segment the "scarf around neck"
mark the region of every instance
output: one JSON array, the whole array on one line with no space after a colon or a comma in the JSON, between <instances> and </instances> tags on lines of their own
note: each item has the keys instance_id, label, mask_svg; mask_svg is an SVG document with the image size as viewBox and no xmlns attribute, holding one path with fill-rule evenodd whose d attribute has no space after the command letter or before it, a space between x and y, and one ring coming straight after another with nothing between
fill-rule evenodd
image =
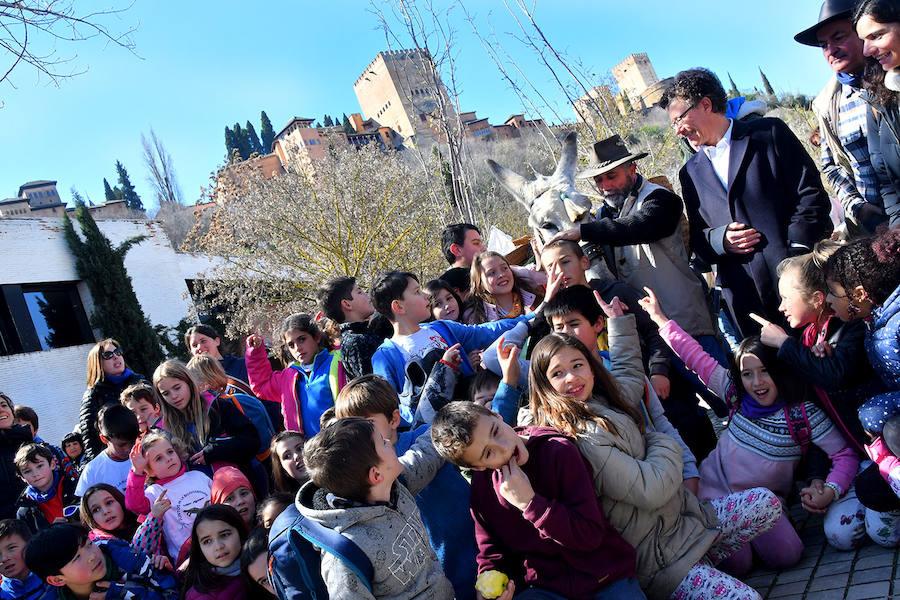
<instances>
[{"instance_id":1,"label":"scarf around neck","mask_svg":"<svg viewBox=\"0 0 900 600\"><path fill-rule=\"evenodd\" d=\"M844 73L836 72L836 78L839 83L858 89L862 87L862 73L856 74L852 74Z\"/></svg>"},{"instance_id":2,"label":"scarf around neck","mask_svg":"<svg viewBox=\"0 0 900 600\"><path fill-rule=\"evenodd\" d=\"M769 416L784 408L785 404L782 398L778 398L772 405L766 406L760 405L749 393L745 393L741 401L740 411L742 415L748 418L753 419L761 418Z\"/></svg>"},{"instance_id":3,"label":"scarf around neck","mask_svg":"<svg viewBox=\"0 0 900 600\"><path fill-rule=\"evenodd\" d=\"M43 503L55 496L60 482L61 476L60 471L58 468L54 473L53 483L49 489L45 492L41 492L30 485L26 488L25 493L27 497L38 503Z\"/></svg>"},{"instance_id":4,"label":"scarf around neck","mask_svg":"<svg viewBox=\"0 0 900 600\"><path fill-rule=\"evenodd\" d=\"M121 375L104 375L107 380L115 385L119 385L124 382L130 377L134 374L130 369L126 368Z\"/></svg>"},{"instance_id":5,"label":"scarf around neck","mask_svg":"<svg viewBox=\"0 0 900 600\"><path fill-rule=\"evenodd\" d=\"M885 74L884 84L888 89L896 92L900 92L900 72L896 69L892 69Z\"/></svg>"},{"instance_id":6,"label":"scarf around neck","mask_svg":"<svg viewBox=\"0 0 900 600\"><path fill-rule=\"evenodd\" d=\"M241 575L241 568L240 559L238 558L229 565L225 567L213 567L213 572L221 576L226 576L235 577Z\"/></svg>"}]
</instances>

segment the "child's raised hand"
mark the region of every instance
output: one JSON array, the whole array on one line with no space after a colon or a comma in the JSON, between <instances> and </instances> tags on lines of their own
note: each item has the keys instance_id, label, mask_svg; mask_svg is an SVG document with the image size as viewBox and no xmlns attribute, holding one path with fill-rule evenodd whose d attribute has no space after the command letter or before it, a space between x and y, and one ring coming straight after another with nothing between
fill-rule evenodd
<instances>
[{"instance_id":1,"label":"child's raised hand","mask_svg":"<svg viewBox=\"0 0 900 600\"><path fill-rule=\"evenodd\" d=\"M749 313L749 317L761 325L760 340L764 345L778 349L781 347L788 337L785 331L781 327L754 313Z\"/></svg>"},{"instance_id":2,"label":"child's raised hand","mask_svg":"<svg viewBox=\"0 0 900 600\"><path fill-rule=\"evenodd\" d=\"M544 299L544 303L549 302L563 286L564 277L562 269L558 263L554 263L548 273Z\"/></svg>"},{"instance_id":3,"label":"child's raised hand","mask_svg":"<svg viewBox=\"0 0 900 600\"><path fill-rule=\"evenodd\" d=\"M456 370L462 363L460 351L461 344L457 343L447 349L440 360L450 365Z\"/></svg>"},{"instance_id":4,"label":"child's raised hand","mask_svg":"<svg viewBox=\"0 0 900 600\"><path fill-rule=\"evenodd\" d=\"M258 334L253 334L248 336L246 340L247 347L253 348L257 348L261 347L264 343L263 337Z\"/></svg>"},{"instance_id":5,"label":"child's raised hand","mask_svg":"<svg viewBox=\"0 0 900 600\"><path fill-rule=\"evenodd\" d=\"M95 589L89 596L89 600L104 600L109 592L110 582L104 580L102 581L97 581L95 584Z\"/></svg>"},{"instance_id":6,"label":"child's raised hand","mask_svg":"<svg viewBox=\"0 0 900 600\"><path fill-rule=\"evenodd\" d=\"M164 514L168 511L171 506L171 500L166 498L167 490L163 489L163 491L160 495L154 502L151 508L151 514L160 519L162 519Z\"/></svg>"},{"instance_id":7,"label":"child's raised hand","mask_svg":"<svg viewBox=\"0 0 900 600\"><path fill-rule=\"evenodd\" d=\"M509 462L501 467L500 472L501 484L499 490L502 497L521 511L524 511L535 495L533 488L527 476L518 465L515 453L511 458Z\"/></svg>"},{"instance_id":8,"label":"child's raised hand","mask_svg":"<svg viewBox=\"0 0 900 600\"><path fill-rule=\"evenodd\" d=\"M498 358L501 368L503 382L512 387L516 387L520 373L520 366L518 360L520 353L520 348L512 343L506 344L503 336L498 340L497 352Z\"/></svg>"},{"instance_id":9,"label":"child's raised hand","mask_svg":"<svg viewBox=\"0 0 900 600\"><path fill-rule=\"evenodd\" d=\"M129 455L130 460L132 464L132 468L135 473L142 474L146 473L147 461L142 454L141 443L139 439L134 445Z\"/></svg>"},{"instance_id":10,"label":"child's raised hand","mask_svg":"<svg viewBox=\"0 0 900 600\"><path fill-rule=\"evenodd\" d=\"M614 318L624 316L625 311L629 308L617 297L613 298L609 304L605 302L599 292L593 291L595 299L608 318Z\"/></svg>"},{"instance_id":11,"label":"child's raised hand","mask_svg":"<svg viewBox=\"0 0 900 600\"><path fill-rule=\"evenodd\" d=\"M639 300L640 306L659 327L662 327L669 319L662 310L658 300L653 290L648 287L644 287L647 296Z\"/></svg>"}]
</instances>

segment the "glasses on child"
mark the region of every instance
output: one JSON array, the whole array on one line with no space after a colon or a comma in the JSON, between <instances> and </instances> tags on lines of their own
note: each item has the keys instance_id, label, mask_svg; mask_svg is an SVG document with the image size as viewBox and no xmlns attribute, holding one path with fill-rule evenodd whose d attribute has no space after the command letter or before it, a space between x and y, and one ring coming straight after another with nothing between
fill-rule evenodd
<instances>
[{"instance_id":1,"label":"glasses on child","mask_svg":"<svg viewBox=\"0 0 900 600\"><path fill-rule=\"evenodd\" d=\"M100 355L103 360L107 360L111 359L115 356L122 356L123 354L122 349L116 348L112 351L103 351Z\"/></svg>"}]
</instances>

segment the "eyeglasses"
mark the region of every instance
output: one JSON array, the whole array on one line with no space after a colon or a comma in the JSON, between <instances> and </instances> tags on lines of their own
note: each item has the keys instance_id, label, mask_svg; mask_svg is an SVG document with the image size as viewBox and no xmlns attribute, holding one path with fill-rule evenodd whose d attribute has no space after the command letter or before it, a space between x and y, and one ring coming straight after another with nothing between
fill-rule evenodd
<instances>
[{"instance_id":1,"label":"eyeglasses","mask_svg":"<svg viewBox=\"0 0 900 600\"><path fill-rule=\"evenodd\" d=\"M100 355L103 360L107 360L111 359L115 356L123 356L123 352L120 348L116 348L112 351L103 351Z\"/></svg>"},{"instance_id":2,"label":"eyeglasses","mask_svg":"<svg viewBox=\"0 0 900 600\"><path fill-rule=\"evenodd\" d=\"M671 123L672 127L677 129L680 125L683 120L691 110L692 110L698 105L695 103L690 106L684 111L676 118Z\"/></svg>"}]
</instances>

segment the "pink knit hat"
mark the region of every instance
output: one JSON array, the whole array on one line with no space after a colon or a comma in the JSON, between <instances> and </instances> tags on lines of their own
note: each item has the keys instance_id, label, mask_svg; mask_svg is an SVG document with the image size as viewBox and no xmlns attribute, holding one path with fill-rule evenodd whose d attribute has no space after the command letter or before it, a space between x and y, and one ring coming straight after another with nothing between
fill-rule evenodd
<instances>
[{"instance_id":1,"label":"pink knit hat","mask_svg":"<svg viewBox=\"0 0 900 600\"><path fill-rule=\"evenodd\" d=\"M212 479L211 494L211 502L215 504L223 504L228 495L241 487L247 487L253 494L253 489L247 477L238 469L232 466L225 466L215 471Z\"/></svg>"}]
</instances>

